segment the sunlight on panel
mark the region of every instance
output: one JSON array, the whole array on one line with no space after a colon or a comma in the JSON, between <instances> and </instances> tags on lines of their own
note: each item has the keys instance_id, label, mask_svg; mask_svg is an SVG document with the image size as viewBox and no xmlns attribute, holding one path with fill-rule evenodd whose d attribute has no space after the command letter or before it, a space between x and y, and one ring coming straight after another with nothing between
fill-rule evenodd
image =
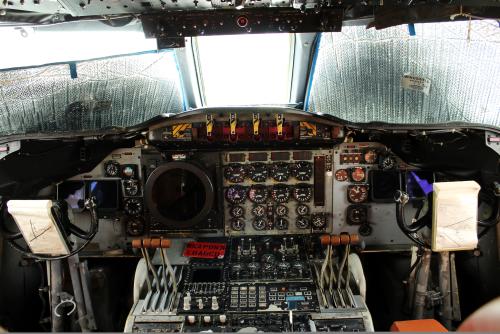
<instances>
[{"instance_id":1,"label":"sunlight on panel","mask_svg":"<svg viewBox=\"0 0 500 334\"><path fill-rule=\"evenodd\" d=\"M247 35L213 36L198 37L197 41L199 52L199 61L207 106L262 104L285 104L289 102L291 71L290 64L293 35L285 34L267 34L265 35Z\"/></svg>"}]
</instances>

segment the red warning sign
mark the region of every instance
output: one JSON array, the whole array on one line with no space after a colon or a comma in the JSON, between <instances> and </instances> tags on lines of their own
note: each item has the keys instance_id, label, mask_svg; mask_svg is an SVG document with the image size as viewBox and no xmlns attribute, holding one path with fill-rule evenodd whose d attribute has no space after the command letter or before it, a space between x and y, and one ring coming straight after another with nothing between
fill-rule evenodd
<instances>
[{"instance_id":1,"label":"red warning sign","mask_svg":"<svg viewBox=\"0 0 500 334\"><path fill-rule=\"evenodd\" d=\"M189 242L183 252L183 256L188 257L194 258L215 259L220 259L224 258L226 248L226 244L222 243L202 242Z\"/></svg>"}]
</instances>

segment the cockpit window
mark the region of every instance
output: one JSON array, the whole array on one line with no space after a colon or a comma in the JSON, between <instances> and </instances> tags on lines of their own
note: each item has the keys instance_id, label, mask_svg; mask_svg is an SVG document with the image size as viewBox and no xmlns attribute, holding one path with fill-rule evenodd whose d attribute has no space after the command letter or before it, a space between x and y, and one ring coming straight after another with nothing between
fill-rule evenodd
<instances>
[{"instance_id":1,"label":"cockpit window","mask_svg":"<svg viewBox=\"0 0 500 334\"><path fill-rule=\"evenodd\" d=\"M496 21L474 21L466 22L415 24L415 35L409 33L408 25L398 26L382 30L368 29L362 26L343 27L342 33L324 33L320 42L310 95L306 108L310 111L330 114L349 121L364 123L375 122L414 124L435 124L453 122L475 123L500 126L500 30Z\"/></svg>"},{"instance_id":2,"label":"cockpit window","mask_svg":"<svg viewBox=\"0 0 500 334\"><path fill-rule=\"evenodd\" d=\"M276 104L289 104L290 96L293 44L294 34L258 34L251 35L207 36L196 38L195 42L198 50L198 70L206 106L241 105Z\"/></svg>"},{"instance_id":3,"label":"cockpit window","mask_svg":"<svg viewBox=\"0 0 500 334\"><path fill-rule=\"evenodd\" d=\"M128 127L142 123L160 114L183 110L182 91L174 53L170 51L164 51L77 62L73 62L20 69L0 71L0 135L61 132L97 131L112 127Z\"/></svg>"}]
</instances>

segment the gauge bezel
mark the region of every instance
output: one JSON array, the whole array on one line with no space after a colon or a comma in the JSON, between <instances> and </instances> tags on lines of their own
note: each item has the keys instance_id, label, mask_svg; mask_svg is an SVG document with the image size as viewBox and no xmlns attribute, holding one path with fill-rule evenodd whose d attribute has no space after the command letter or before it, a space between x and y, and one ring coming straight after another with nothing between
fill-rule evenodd
<instances>
[{"instance_id":1,"label":"gauge bezel","mask_svg":"<svg viewBox=\"0 0 500 334\"><path fill-rule=\"evenodd\" d=\"M175 161L173 162L169 162L156 168L149 176L146 182L144 199L151 216L169 227L181 229L191 227L203 221L212 209L214 201L214 187L212 182L206 171L199 167L191 163L182 161ZM175 169L183 169L192 173L199 178L205 192L205 202L200 211L192 218L185 220L179 220L171 219L162 215L153 200L153 188L157 180L165 173Z\"/></svg>"},{"instance_id":2,"label":"gauge bezel","mask_svg":"<svg viewBox=\"0 0 500 334\"><path fill-rule=\"evenodd\" d=\"M238 163L232 163L224 167L223 172L224 178L230 183L236 184L244 182L247 175L247 171L246 170L245 165ZM242 172L241 179L234 180L230 177L234 175L231 172L228 177L226 170L227 171L230 168L241 168Z\"/></svg>"}]
</instances>

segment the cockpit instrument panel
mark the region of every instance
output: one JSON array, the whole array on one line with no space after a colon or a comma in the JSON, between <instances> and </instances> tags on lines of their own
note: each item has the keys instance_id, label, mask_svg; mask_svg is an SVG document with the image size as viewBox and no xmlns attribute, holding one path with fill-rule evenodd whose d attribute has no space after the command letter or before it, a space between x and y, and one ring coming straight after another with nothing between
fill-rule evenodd
<instances>
[{"instance_id":1,"label":"cockpit instrument panel","mask_svg":"<svg viewBox=\"0 0 500 334\"><path fill-rule=\"evenodd\" d=\"M312 150L296 151L282 150L284 151L227 152L223 153L223 175L225 226L226 235L301 234L327 231L331 220L331 194L333 174L332 155L332 150Z\"/></svg>"}]
</instances>

